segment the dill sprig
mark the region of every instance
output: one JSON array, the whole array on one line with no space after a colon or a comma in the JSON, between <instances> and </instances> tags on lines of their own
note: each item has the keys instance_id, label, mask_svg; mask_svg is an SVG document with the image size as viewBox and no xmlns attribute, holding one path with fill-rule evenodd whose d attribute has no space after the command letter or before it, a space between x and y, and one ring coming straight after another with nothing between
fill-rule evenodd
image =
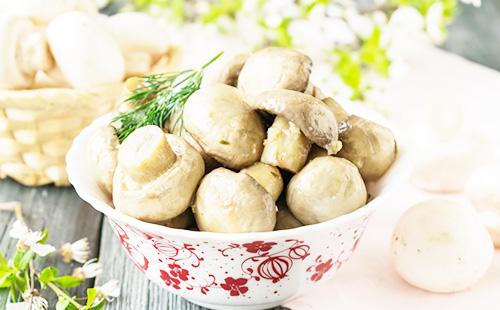
<instances>
[{"instance_id":1,"label":"dill sprig","mask_svg":"<svg viewBox=\"0 0 500 310\"><path fill-rule=\"evenodd\" d=\"M214 57L199 69L192 69L176 72L153 74L141 77L141 84L125 102L135 108L131 111L123 113L113 118L112 122L118 125L115 128L120 143L134 131L139 128L149 125L155 125L163 128L167 121L173 121L173 128L180 126L180 133L183 127L182 120L184 106L187 100L193 93L199 89L203 78L203 70L220 57L224 52L220 52ZM175 120L171 119L175 116L177 116Z\"/></svg>"}]
</instances>

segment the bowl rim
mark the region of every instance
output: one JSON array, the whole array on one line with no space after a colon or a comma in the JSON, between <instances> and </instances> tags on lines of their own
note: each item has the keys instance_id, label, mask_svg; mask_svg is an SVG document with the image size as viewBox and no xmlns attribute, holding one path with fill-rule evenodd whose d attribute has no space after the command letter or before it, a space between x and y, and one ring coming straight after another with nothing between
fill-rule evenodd
<instances>
[{"instance_id":1,"label":"bowl rim","mask_svg":"<svg viewBox=\"0 0 500 310\"><path fill-rule=\"evenodd\" d=\"M310 225L306 225L295 228L275 231L261 232L231 233L196 231L168 227L139 220L120 212L104 201L94 195L86 189L85 180L79 177L78 168L78 159L86 155L82 150L92 134L99 128L109 123L114 114L108 113L94 120L90 125L83 129L73 142L66 156L68 178L78 195L95 209L111 219L130 225L144 231L160 235L188 239L208 241L209 239L221 241L229 241L236 242L250 240L267 240L291 238L307 233L323 230L327 227L331 227L355 220L372 214L377 203L381 201L392 193L404 174L405 160L401 147L400 136L392 125L386 119L376 112L369 110L365 106L361 109L366 109L372 117L367 118L376 120L393 131L396 138L398 150L396 160L382 178L384 179L389 175L397 175L396 180L389 183L383 191L365 205L352 212L324 222ZM350 111L357 104L349 103L351 109L346 109Z\"/></svg>"}]
</instances>

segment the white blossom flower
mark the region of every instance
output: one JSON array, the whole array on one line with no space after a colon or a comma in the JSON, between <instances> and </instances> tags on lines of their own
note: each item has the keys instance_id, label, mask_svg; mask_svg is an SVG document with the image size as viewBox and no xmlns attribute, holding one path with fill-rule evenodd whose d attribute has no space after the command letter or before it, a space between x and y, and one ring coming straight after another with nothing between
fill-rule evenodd
<instances>
[{"instance_id":1,"label":"white blossom flower","mask_svg":"<svg viewBox=\"0 0 500 310\"><path fill-rule=\"evenodd\" d=\"M477 8L478 6L479 8L482 4L482 1L480 0L462 0L460 1L464 3L465 4L467 4L472 5Z\"/></svg>"},{"instance_id":2,"label":"white blossom flower","mask_svg":"<svg viewBox=\"0 0 500 310\"><path fill-rule=\"evenodd\" d=\"M22 295L24 301L16 303L8 303L5 309L8 310L48 310L48 301L44 298L40 296L38 290L31 290L33 291L27 290Z\"/></svg>"},{"instance_id":3,"label":"white blossom flower","mask_svg":"<svg viewBox=\"0 0 500 310\"><path fill-rule=\"evenodd\" d=\"M94 278L102 272L102 265L98 262L96 258L95 258L88 261L81 267L75 268L73 272L73 276L82 279Z\"/></svg>"},{"instance_id":4,"label":"white blossom flower","mask_svg":"<svg viewBox=\"0 0 500 310\"><path fill-rule=\"evenodd\" d=\"M90 253L90 249L89 242L87 238L83 238L73 243L68 243L64 244L61 248L61 253L65 262L68 263L72 260L82 264L86 262Z\"/></svg>"},{"instance_id":5,"label":"white blossom flower","mask_svg":"<svg viewBox=\"0 0 500 310\"><path fill-rule=\"evenodd\" d=\"M47 310L48 308L48 301L44 298L40 296L32 296L28 302L29 305L31 302L31 306L30 310Z\"/></svg>"},{"instance_id":6,"label":"white blossom flower","mask_svg":"<svg viewBox=\"0 0 500 310\"><path fill-rule=\"evenodd\" d=\"M443 5L441 2L437 2L431 6L428 11L426 17L426 27L427 33L432 41L438 44L443 42L445 38L444 26L443 13Z\"/></svg>"},{"instance_id":7,"label":"white blossom flower","mask_svg":"<svg viewBox=\"0 0 500 310\"><path fill-rule=\"evenodd\" d=\"M368 38L372 34L374 26L372 20L368 17L360 14L353 10L348 10L346 13L346 20L350 27L354 32L355 34L364 39Z\"/></svg>"},{"instance_id":8,"label":"white blossom flower","mask_svg":"<svg viewBox=\"0 0 500 310\"><path fill-rule=\"evenodd\" d=\"M42 231L32 231L20 220L15 221L9 234L11 238L19 239L17 246L23 249L28 249L40 256L45 256L57 250L52 245L39 243L44 237Z\"/></svg>"},{"instance_id":9,"label":"white blossom flower","mask_svg":"<svg viewBox=\"0 0 500 310\"><path fill-rule=\"evenodd\" d=\"M111 280L100 286L96 286L95 288L97 291L97 295L99 299L105 298L109 303L110 302L115 298L119 297L120 295L120 288L119 281L117 280Z\"/></svg>"}]
</instances>

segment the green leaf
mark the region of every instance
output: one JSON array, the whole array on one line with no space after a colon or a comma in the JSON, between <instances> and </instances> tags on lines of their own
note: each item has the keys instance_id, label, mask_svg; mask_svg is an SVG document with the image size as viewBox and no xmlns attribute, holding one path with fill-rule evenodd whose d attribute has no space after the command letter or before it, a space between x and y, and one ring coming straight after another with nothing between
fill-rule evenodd
<instances>
[{"instance_id":1,"label":"green leaf","mask_svg":"<svg viewBox=\"0 0 500 310\"><path fill-rule=\"evenodd\" d=\"M219 0L215 2L217 3L211 5L207 13L202 16L201 19L203 23L207 24L216 22L220 17L226 16L234 18L237 12L242 9L243 5L243 0Z\"/></svg>"},{"instance_id":2,"label":"green leaf","mask_svg":"<svg viewBox=\"0 0 500 310\"><path fill-rule=\"evenodd\" d=\"M90 288L88 289L87 290L87 304L86 302L87 307L91 307L97 295L97 290L94 288Z\"/></svg>"},{"instance_id":3,"label":"green leaf","mask_svg":"<svg viewBox=\"0 0 500 310\"><path fill-rule=\"evenodd\" d=\"M20 271L22 271L26 269L31 261L32 261L35 255L35 253L30 250L29 251L17 250L16 254L13 261L14 267L15 267Z\"/></svg>"},{"instance_id":4,"label":"green leaf","mask_svg":"<svg viewBox=\"0 0 500 310\"><path fill-rule=\"evenodd\" d=\"M56 310L65 310L69 308L70 302L70 301L64 298L60 298L57 303L56 306Z\"/></svg>"},{"instance_id":5,"label":"green leaf","mask_svg":"<svg viewBox=\"0 0 500 310\"><path fill-rule=\"evenodd\" d=\"M6 257L4 256L3 252L0 251L0 267L7 266L8 266L8 261Z\"/></svg>"},{"instance_id":6,"label":"green leaf","mask_svg":"<svg viewBox=\"0 0 500 310\"><path fill-rule=\"evenodd\" d=\"M13 285L12 278L13 275L12 272L6 272L1 275L0 276L0 288L8 288L12 286Z\"/></svg>"},{"instance_id":7,"label":"green leaf","mask_svg":"<svg viewBox=\"0 0 500 310\"><path fill-rule=\"evenodd\" d=\"M288 30L289 23L293 20L290 18L285 18L281 21L280 25L275 28L276 33L277 35L275 43L278 46L289 48L293 46L293 40Z\"/></svg>"},{"instance_id":8,"label":"green leaf","mask_svg":"<svg viewBox=\"0 0 500 310\"><path fill-rule=\"evenodd\" d=\"M99 310L103 309L106 303L107 302L103 299L101 300L95 305L89 308L89 310Z\"/></svg>"},{"instance_id":9,"label":"green leaf","mask_svg":"<svg viewBox=\"0 0 500 310\"><path fill-rule=\"evenodd\" d=\"M43 286L44 286L48 283L52 282L57 277L58 271L56 267L50 266L48 267L47 267L42 270L38 279L42 285Z\"/></svg>"},{"instance_id":10,"label":"green leaf","mask_svg":"<svg viewBox=\"0 0 500 310\"><path fill-rule=\"evenodd\" d=\"M334 54L338 59L334 66L334 70L341 78L345 84L349 86L353 90L353 94L350 99L358 99L362 98L361 87L362 68L360 63L357 59L352 56L352 52L347 50L335 49Z\"/></svg>"},{"instance_id":11,"label":"green leaf","mask_svg":"<svg viewBox=\"0 0 500 310\"><path fill-rule=\"evenodd\" d=\"M42 233L42 239L38 242L41 243L45 243L47 242L49 237L49 233L47 229L45 229L41 231Z\"/></svg>"},{"instance_id":12,"label":"green leaf","mask_svg":"<svg viewBox=\"0 0 500 310\"><path fill-rule=\"evenodd\" d=\"M58 284L60 287L65 288L73 288L78 286L82 284L83 280L79 278L72 276L63 276L55 278L54 278L52 282Z\"/></svg>"},{"instance_id":13,"label":"green leaf","mask_svg":"<svg viewBox=\"0 0 500 310\"><path fill-rule=\"evenodd\" d=\"M0 288L0 309L6 309L6 305L8 301L9 297L9 288Z\"/></svg>"},{"instance_id":14,"label":"green leaf","mask_svg":"<svg viewBox=\"0 0 500 310\"><path fill-rule=\"evenodd\" d=\"M386 49L381 46L381 31L380 27L375 27L372 32L371 36L363 42L360 52L360 58L362 62L368 65L373 67L377 72L385 76L388 76L391 62L388 57Z\"/></svg>"}]
</instances>

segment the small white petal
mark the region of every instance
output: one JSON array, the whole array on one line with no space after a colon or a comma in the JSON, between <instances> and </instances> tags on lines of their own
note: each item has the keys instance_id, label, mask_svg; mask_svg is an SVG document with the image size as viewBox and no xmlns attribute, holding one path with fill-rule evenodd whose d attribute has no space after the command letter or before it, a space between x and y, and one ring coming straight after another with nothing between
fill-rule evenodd
<instances>
[{"instance_id":1,"label":"small white petal","mask_svg":"<svg viewBox=\"0 0 500 310\"><path fill-rule=\"evenodd\" d=\"M27 226L21 221L18 220L14 222L10 231L9 234L10 237L16 239L24 239L24 238L29 232L29 230Z\"/></svg>"},{"instance_id":2,"label":"small white petal","mask_svg":"<svg viewBox=\"0 0 500 310\"><path fill-rule=\"evenodd\" d=\"M31 250L39 256L45 256L56 251L56 248L51 245L47 244L43 244L37 243L31 246Z\"/></svg>"},{"instance_id":3,"label":"small white petal","mask_svg":"<svg viewBox=\"0 0 500 310\"><path fill-rule=\"evenodd\" d=\"M48 301L42 297L38 296L33 296L31 299L32 304L30 310L47 310L48 308Z\"/></svg>"},{"instance_id":4,"label":"small white petal","mask_svg":"<svg viewBox=\"0 0 500 310\"><path fill-rule=\"evenodd\" d=\"M96 287L96 289L99 295L100 295L104 298L109 301L120 296L120 288L119 281L117 280L111 280L100 286Z\"/></svg>"}]
</instances>

